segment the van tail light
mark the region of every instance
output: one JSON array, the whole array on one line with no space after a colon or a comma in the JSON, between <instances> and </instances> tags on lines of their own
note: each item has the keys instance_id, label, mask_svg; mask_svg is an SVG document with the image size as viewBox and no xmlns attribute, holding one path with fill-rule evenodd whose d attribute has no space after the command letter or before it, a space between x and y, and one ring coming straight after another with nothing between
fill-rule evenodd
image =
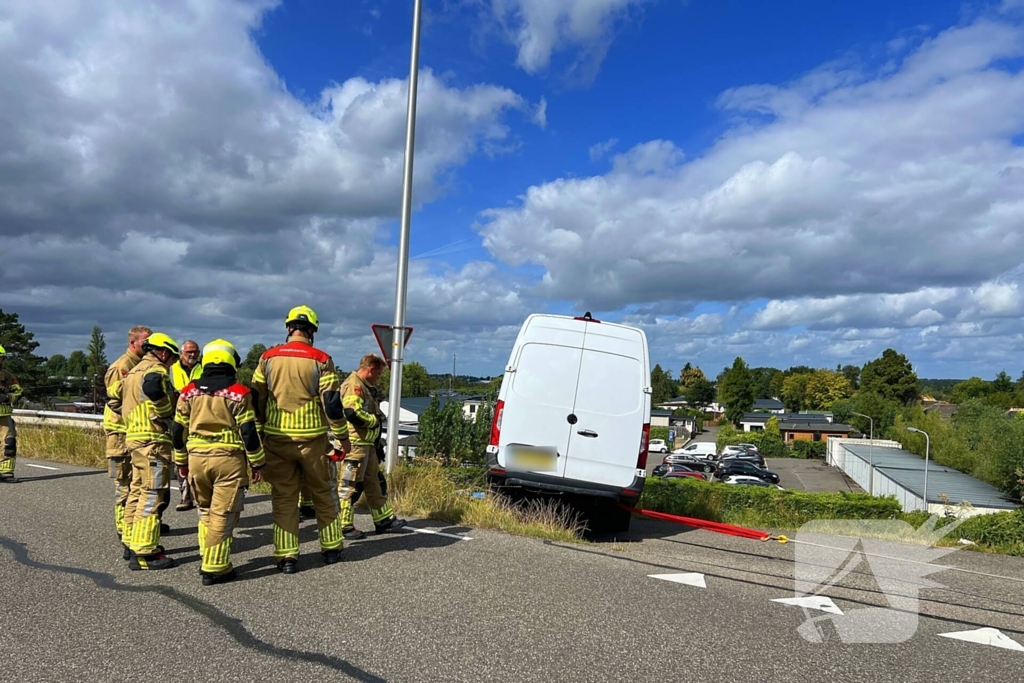
<instances>
[{"instance_id":1,"label":"van tail light","mask_svg":"<svg viewBox=\"0 0 1024 683\"><path fill-rule=\"evenodd\" d=\"M497 447L499 445L501 425L504 407L504 400L498 400L496 404L493 418L491 428L489 445Z\"/></svg>"},{"instance_id":2,"label":"van tail light","mask_svg":"<svg viewBox=\"0 0 1024 683\"><path fill-rule=\"evenodd\" d=\"M643 424L642 435L636 468L637 470L646 469L647 465L648 450L649 444L650 424Z\"/></svg>"}]
</instances>

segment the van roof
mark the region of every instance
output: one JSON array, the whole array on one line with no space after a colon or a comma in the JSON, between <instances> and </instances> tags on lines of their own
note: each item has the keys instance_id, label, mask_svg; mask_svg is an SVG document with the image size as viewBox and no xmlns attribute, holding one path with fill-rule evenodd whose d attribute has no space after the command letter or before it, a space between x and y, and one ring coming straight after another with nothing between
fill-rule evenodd
<instances>
[{"instance_id":1,"label":"van roof","mask_svg":"<svg viewBox=\"0 0 1024 683\"><path fill-rule=\"evenodd\" d=\"M542 320L551 326L566 329L576 329L582 325L600 325L603 332L607 333L612 330L624 332L623 336L632 338L638 335L645 336L641 329L631 326L599 320L588 321L578 317L552 314L530 314L523 327L529 327L533 322Z\"/></svg>"}]
</instances>

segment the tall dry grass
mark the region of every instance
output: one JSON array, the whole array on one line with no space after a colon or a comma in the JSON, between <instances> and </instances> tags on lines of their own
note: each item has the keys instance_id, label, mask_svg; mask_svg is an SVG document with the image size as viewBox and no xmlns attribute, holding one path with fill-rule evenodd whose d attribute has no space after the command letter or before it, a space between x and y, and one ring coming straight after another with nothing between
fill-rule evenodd
<instances>
[{"instance_id":1,"label":"tall dry grass","mask_svg":"<svg viewBox=\"0 0 1024 683\"><path fill-rule=\"evenodd\" d=\"M54 426L18 425L18 453L24 456L52 460L77 465L101 468L105 469L107 465L105 454L105 437L102 431L65 426Z\"/></svg>"}]
</instances>

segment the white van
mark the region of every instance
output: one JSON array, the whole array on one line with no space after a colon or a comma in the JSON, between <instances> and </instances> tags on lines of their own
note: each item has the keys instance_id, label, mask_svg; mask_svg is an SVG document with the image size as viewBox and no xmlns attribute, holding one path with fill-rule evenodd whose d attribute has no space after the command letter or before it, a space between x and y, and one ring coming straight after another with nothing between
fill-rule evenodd
<instances>
[{"instance_id":1,"label":"white van","mask_svg":"<svg viewBox=\"0 0 1024 683\"><path fill-rule=\"evenodd\" d=\"M716 443L712 442L705 442L703 443L691 443L684 447L673 450L673 454L680 454L709 460L717 458L717 450Z\"/></svg>"},{"instance_id":2,"label":"white van","mask_svg":"<svg viewBox=\"0 0 1024 683\"><path fill-rule=\"evenodd\" d=\"M498 396L487 455L488 478L498 486L584 497L595 512L589 515L592 530L617 531L628 529L630 514L614 504L635 505L642 491L646 475L651 403L649 352L645 334L641 329L595 320L589 312L581 317L534 314L527 318L514 345Z\"/></svg>"}]
</instances>

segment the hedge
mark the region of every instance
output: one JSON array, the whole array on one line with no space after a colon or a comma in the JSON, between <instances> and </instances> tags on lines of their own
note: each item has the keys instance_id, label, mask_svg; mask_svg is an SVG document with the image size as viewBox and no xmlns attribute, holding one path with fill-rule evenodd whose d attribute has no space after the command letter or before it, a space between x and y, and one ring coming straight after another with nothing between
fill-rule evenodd
<instances>
[{"instance_id":1,"label":"hedge","mask_svg":"<svg viewBox=\"0 0 1024 683\"><path fill-rule=\"evenodd\" d=\"M783 529L798 528L806 522L817 519L890 519L899 517L902 511L900 503L893 497L874 497L868 494L839 493L812 493L771 488L713 483L692 478L678 479L649 478L639 504L645 509L715 521L766 528Z\"/></svg>"},{"instance_id":2,"label":"hedge","mask_svg":"<svg viewBox=\"0 0 1024 683\"><path fill-rule=\"evenodd\" d=\"M966 539L975 543L979 549L993 551L1005 554L1024 557L1024 509L976 516L968 518L949 536L944 538L941 545L957 545L960 539ZM929 515L921 510L903 514L903 519L916 528L927 521ZM950 518L940 518L936 527L940 528L956 520Z\"/></svg>"},{"instance_id":3,"label":"hedge","mask_svg":"<svg viewBox=\"0 0 1024 683\"><path fill-rule=\"evenodd\" d=\"M827 442L824 441L794 440L791 445L793 451L796 457L807 458L824 458L827 452Z\"/></svg>"}]
</instances>

